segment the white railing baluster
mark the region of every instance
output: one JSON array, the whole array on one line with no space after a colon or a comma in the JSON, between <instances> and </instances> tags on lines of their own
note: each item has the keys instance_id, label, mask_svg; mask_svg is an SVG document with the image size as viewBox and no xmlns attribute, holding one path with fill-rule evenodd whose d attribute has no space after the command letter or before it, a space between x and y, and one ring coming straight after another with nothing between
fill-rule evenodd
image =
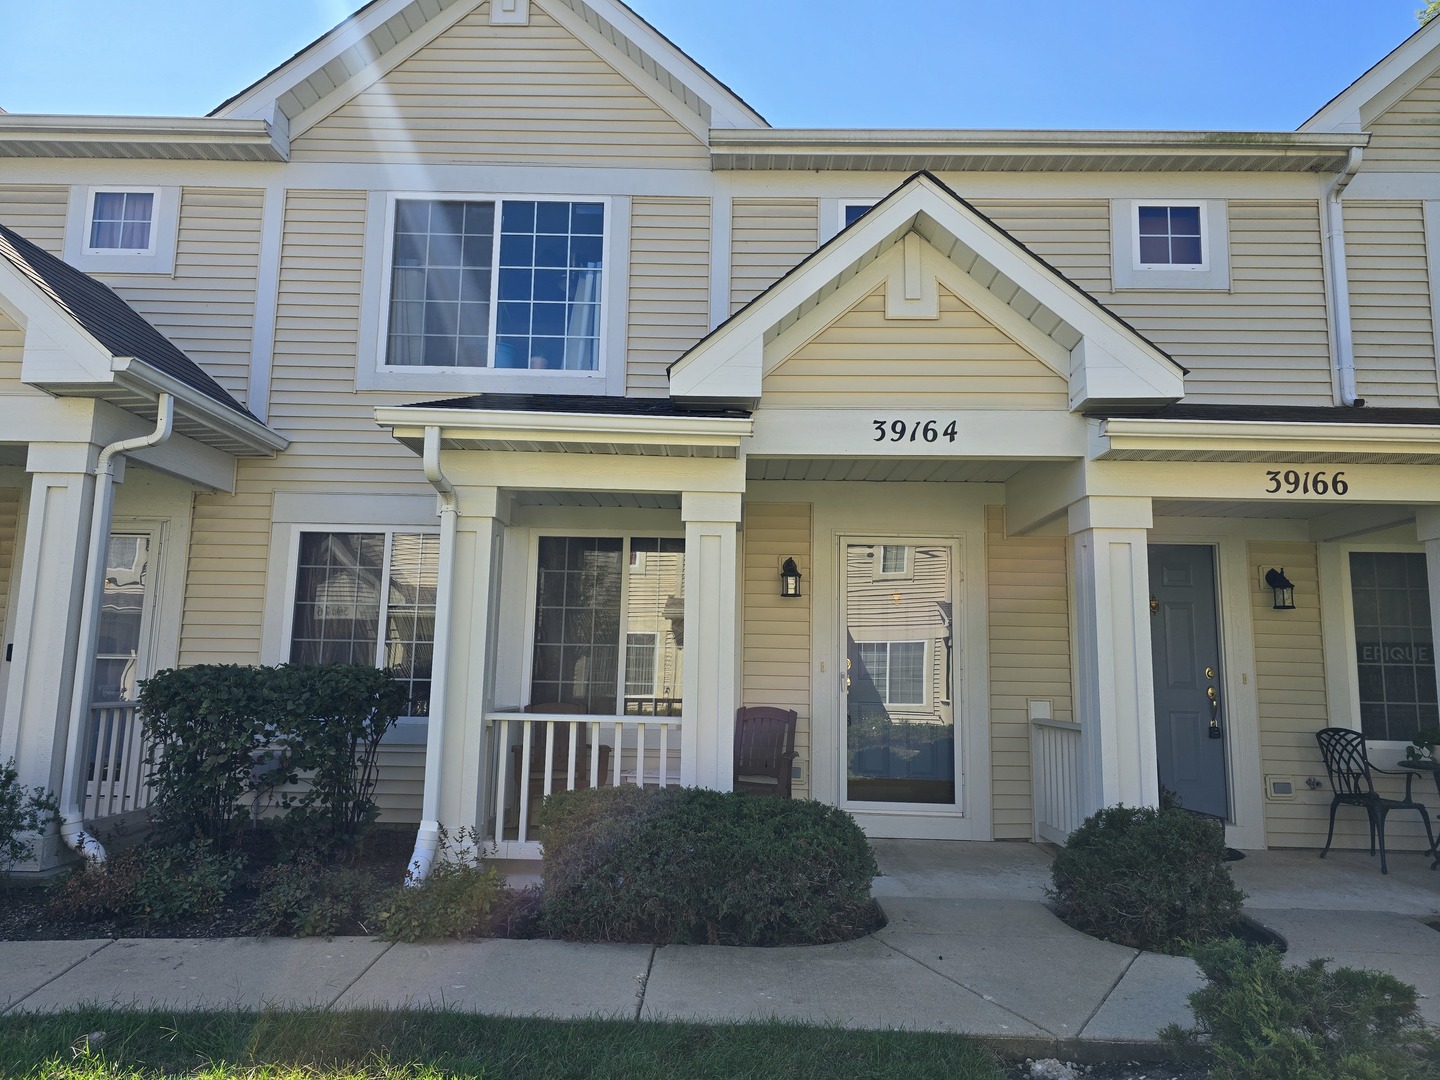
<instances>
[{"instance_id":1,"label":"white railing baluster","mask_svg":"<svg viewBox=\"0 0 1440 1080\"><path fill-rule=\"evenodd\" d=\"M645 780L646 732L646 728L644 724L636 726L636 786L645 787Z\"/></svg>"},{"instance_id":2,"label":"white railing baluster","mask_svg":"<svg viewBox=\"0 0 1440 1080\"><path fill-rule=\"evenodd\" d=\"M660 738L659 761L659 786L663 788L668 786L668 743L669 725L663 723L659 726Z\"/></svg>"},{"instance_id":3,"label":"white railing baluster","mask_svg":"<svg viewBox=\"0 0 1440 1080\"><path fill-rule=\"evenodd\" d=\"M498 734L494 747L494 764L496 780L495 789L496 810L495 817L495 834L492 839L498 841L504 838L507 776L511 757L509 732L510 722L508 718L501 718L498 723Z\"/></svg>"},{"instance_id":4,"label":"white railing baluster","mask_svg":"<svg viewBox=\"0 0 1440 1080\"><path fill-rule=\"evenodd\" d=\"M519 799L517 818L517 836L522 843L528 839L528 812L530 777L530 768L533 722L527 719L522 722L522 747L520 756L518 793Z\"/></svg>"}]
</instances>

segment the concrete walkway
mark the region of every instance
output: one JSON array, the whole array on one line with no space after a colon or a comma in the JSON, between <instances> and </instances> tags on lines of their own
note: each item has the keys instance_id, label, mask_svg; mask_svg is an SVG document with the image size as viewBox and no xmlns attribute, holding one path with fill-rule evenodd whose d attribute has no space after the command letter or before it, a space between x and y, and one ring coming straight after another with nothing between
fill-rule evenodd
<instances>
[{"instance_id":1,"label":"concrete walkway","mask_svg":"<svg viewBox=\"0 0 1440 1080\"><path fill-rule=\"evenodd\" d=\"M873 887L890 925L870 938L840 945L782 949L577 944L507 940L398 946L366 938L173 940L137 939L55 942L0 942L0 1011L53 1011L89 1003L180 1008L439 1005L491 1014L727 1021L769 1017L860 1027L952 1031L1076 1053L1136 1052L1167 1022L1191 1023L1186 998L1202 981L1192 962L1103 943L1065 927L1042 903L1050 856L1033 845L882 841L875 844L884 874ZM1246 910L1290 940L1292 961L1319 955L1392 972L1421 989L1426 1018L1440 1025L1440 936L1426 924L1440 911L1440 875L1418 856L1391 855L1392 874L1383 878L1367 855L1339 851L1321 863L1312 852L1272 852L1231 864L1237 881L1251 896Z\"/></svg>"}]
</instances>

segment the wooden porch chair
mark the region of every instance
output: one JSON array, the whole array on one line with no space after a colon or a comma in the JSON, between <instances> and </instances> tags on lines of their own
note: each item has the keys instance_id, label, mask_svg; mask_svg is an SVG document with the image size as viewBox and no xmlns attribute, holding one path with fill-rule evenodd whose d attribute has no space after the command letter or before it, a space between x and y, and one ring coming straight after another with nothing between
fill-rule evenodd
<instances>
[{"instance_id":1,"label":"wooden porch chair","mask_svg":"<svg viewBox=\"0 0 1440 1080\"><path fill-rule=\"evenodd\" d=\"M537 725L532 736L528 778L527 819L532 837L536 814L545 794L546 757L546 734L543 726ZM570 722L556 722L554 745L549 768L552 793L567 789L569 768ZM576 742L575 785L576 790L589 788L591 745L587 740L589 725L581 723ZM522 711L533 714L584 714L583 706L566 701L527 704ZM602 743L599 748L598 786L606 786L610 767L611 746ZM513 761L512 774L518 801L520 791L522 744L511 747Z\"/></svg>"},{"instance_id":2,"label":"wooden porch chair","mask_svg":"<svg viewBox=\"0 0 1440 1080\"><path fill-rule=\"evenodd\" d=\"M798 756L794 748L796 734L797 712L771 707L748 707L737 710L735 738L733 782L734 790L790 798L792 789L792 762Z\"/></svg>"},{"instance_id":3,"label":"wooden porch chair","mask_svg":"<svg viewBox=\"0 0 1440 1080\"><path fill-rule=\"evenodd\" d=\"M1351 729L1331 727L1317 732L1316 736L1333 791L1326 844L1319 857L1324 858L1331 846L1337 809L1342 804L1359 806L1365 809L1369 820L1372 857L1379 850L1382 874L1387 874L1384 832L1386 816L1393 809L1411 809L1417 811L1425 825L1431 852L1436 848L1427 808L1412 799L1411 786L1417 773L1405 772L1405 794L1402 800L1384 798L1376 791L1371 774L1403 775L1400 771L1380 769L1369 764L1363 735Z\"/></svg>"}]
</instances>

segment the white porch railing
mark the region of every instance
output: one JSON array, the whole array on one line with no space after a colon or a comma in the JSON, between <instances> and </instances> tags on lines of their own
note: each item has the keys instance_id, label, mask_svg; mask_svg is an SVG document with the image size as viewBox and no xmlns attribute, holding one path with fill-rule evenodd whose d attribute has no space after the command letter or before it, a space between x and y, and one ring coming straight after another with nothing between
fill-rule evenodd
<instances>
[{"instance_id":1,"label":"white porch railing","mask_svg":"<svg viewBox=\"0 0 1440 1080\"><path fill-rule=\"evenodd\" d=\"M85 821L95 821L144 808L150 802L150 789L144 782L144 766L145 750L142 727L133 702L105 702L91 705L89 716L89 729L82 744L89 756L86 769L82 811Z\"/></svg>"},{"instance_id":2,"label":"white porch railing","mask_svg":"<svg viewBox=\"0 0 1440 1080\"><path fill-rule=\"evenodd\" d=\"M1079 724L1049 719L1033 719L1031 723L1032 800L1036 838L1064 846L1069 835L1084 819L1082 789L1081 754L1081 729Z\"/></svg>"},{"instance_id":3,"label":"white porch railing","mask_svg":"<svg viewBox=\"0 0 1440 1080\"><path fill-rule=\"evenodd\" d=\"M542 799L554 792L628 783L649 787L666 787L681 784L681 717L660 716L603 716L498 711L486 715L491 768L493 821L486 837L501 858L539 858L541 853L533 821Z\"/></svg>"}]
</instances>

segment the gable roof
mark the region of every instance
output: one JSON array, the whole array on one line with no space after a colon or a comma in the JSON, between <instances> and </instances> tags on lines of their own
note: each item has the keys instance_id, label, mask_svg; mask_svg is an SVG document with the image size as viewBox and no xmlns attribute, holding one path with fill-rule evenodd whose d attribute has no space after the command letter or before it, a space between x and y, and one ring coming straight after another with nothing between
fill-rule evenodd
<instances>
[{"instance_id":1,"label":"gable roof","mask_svg":"<svg viewBox=\"0 0 1440 1080\"><path fill-rule=\"evenodd\" d=\"M1301 132L1360 131L1364 124L1360 113L1373 103L1375 108L1371 115L1384 111L1440 67L1440 18L1433 18L1422 25L1399 45L1328 102L1296 129Z\"/></svg>"},{"instance_id":2,"label":"gable roof","mask_svg":"<svg viewBox=\"0 0 1440 1080\"><path fill-rule=\"evenodd\" d=\"M915 173L861 217L807 257L667 367L673 395L704 400L753 402L759 399L765 344L890 248L916 234L978 284L999 305L1030 324L1029 332L1048 340L1048 349L1069 352L1072 407L1076 409L1131 400L1154 405L1182 397L1184 368L1157 345L927 171Z\"/></svg>"},{"instance_id":3,"label":"gable roof","mask_svg":"<svg viewBox=\"0 0 1440 1080\"><path fill-rule=\"evenodd\" d=\"M249 117L269 120L298 134L319 116L332 111L482 5L482 0L373 0L210 113L212 117ZM711 127L764 127L767 122L741 98L620 0L521 0L542 8L643 90L683 115L677 117L703 139Z\"/></svg>"}]
</instances>

